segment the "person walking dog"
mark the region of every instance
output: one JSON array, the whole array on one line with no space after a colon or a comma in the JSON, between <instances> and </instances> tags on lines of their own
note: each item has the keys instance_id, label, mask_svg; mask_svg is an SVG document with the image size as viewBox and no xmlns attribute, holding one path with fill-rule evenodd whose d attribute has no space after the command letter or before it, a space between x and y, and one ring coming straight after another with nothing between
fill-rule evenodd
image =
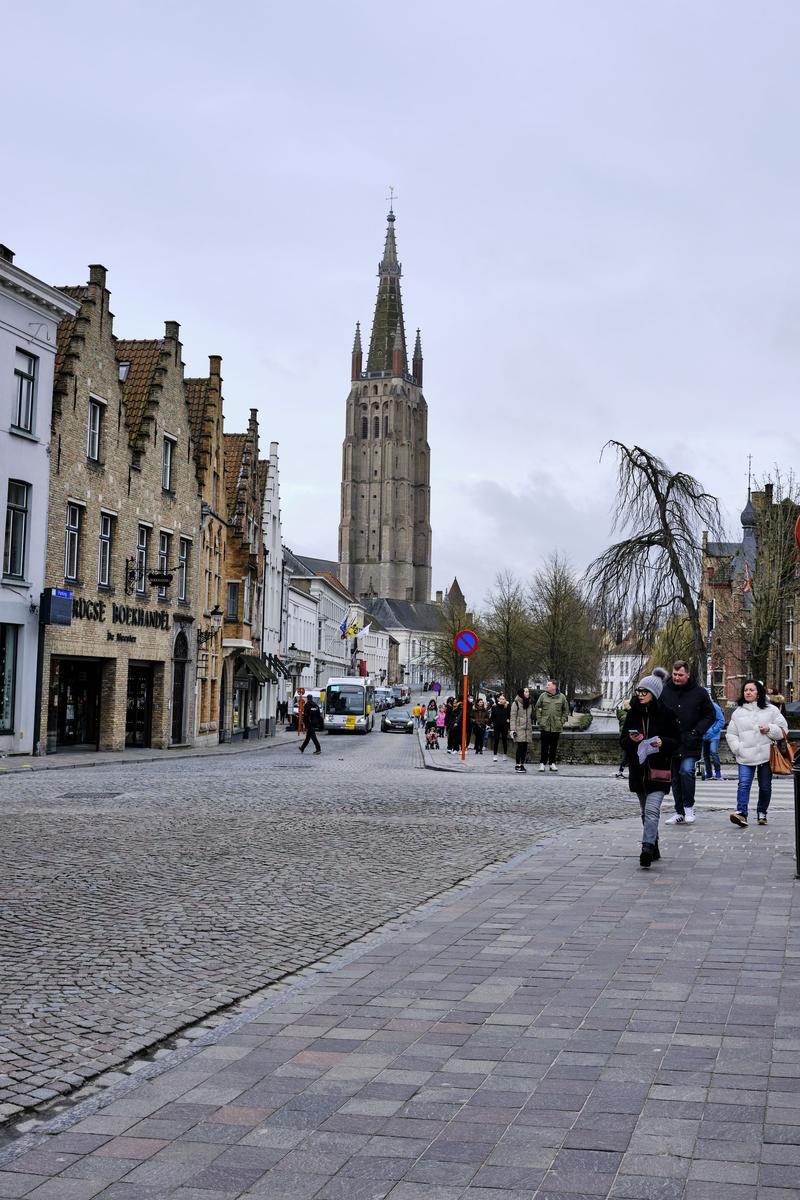
<instances>
[{"instance_id":1,"label":"person walking dog","mask_svg":"<svg viewBox=\"0 0 800 1200\"><path fill-rule=\"evenodd\" d=\"M645 869L660 858L658 830L661 805L672 784L671 760L680 743L680 730L676 716L662 704L661 698L667 673L663 668L655 668L652 673L640 680L624 721L620 742L627 754L629 773L629 788L639 799L643 827L640 864Z\"/></svg>"},{"instance_id":2,"label":"person walking dog","mask_svg":"<svg viewBox=\"0 0 800 1200\"><path fill-rule=\"evenodd\" d=\"M771 798L772 776L770 761L772 745L785 737L788 731L787 721L776 706L768 702L763 682L748 678L744 684L726 732L726 739L738 766L737 810L729 815L731 822L743 829L748 825L749 798L753 780L757 775L758 785L757 818L759 825L767 825L767 812Z\"/></svg>"},{"instance_id":3,"label":"person walking dog","mask_svg":"<svg viewBox=\"0 0 800 1200\"><path fill-rule=\"evenodd\" d=\"M541 739L540 772L545 771L549 765L550 771L556 772L558 768L555 763L560 735L570 715L569 706L565 696L559 691L558 682L552 679L547 682L545 691L541 693L536 703L535 719L541 730Z\"/></svg>"}]
</instances>

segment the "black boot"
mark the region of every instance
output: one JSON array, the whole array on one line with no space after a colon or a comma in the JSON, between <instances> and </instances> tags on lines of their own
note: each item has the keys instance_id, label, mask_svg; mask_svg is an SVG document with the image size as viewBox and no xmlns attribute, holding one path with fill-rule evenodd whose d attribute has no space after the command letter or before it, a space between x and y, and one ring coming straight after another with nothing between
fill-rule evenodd
<instances>
[{"instance_id":1,"label":"black boot","mask_svg":"<svg viewBox=\"0 0 800 1200\"><path fill-rule=\"evenodd\" d=\"M648 870L654 857L653 851L655 847L650 843L642 843L642 847L640 855L640 866Z\"/></svg>"},{"instance_id":2,"label":"black boot","mask_svg":"<svg viewBox=\"0 0 800 1200\"><path fill-rule=\"evenodd\" d=\"M653 846L652 853L652 861L657 861L661 859L659 845L657 840Z\"/></svg>"}]
</instances>

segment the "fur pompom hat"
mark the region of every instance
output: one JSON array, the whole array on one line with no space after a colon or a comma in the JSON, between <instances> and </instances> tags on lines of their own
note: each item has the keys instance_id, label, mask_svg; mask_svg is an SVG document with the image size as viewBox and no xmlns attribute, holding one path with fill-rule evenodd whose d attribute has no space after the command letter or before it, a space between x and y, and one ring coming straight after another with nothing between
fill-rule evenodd
<instances>
[{"instance_id":1,"label":"fur pompom hat","mask_svg":"<svg viewBox=\"0 0 800 1200\"><path fill-rule=\"evenodd\" d=\"M664 682L668 677L667 671L660 667L656 667L651 674L641 679L637 685L637 689L643 689L648 691L658 700L662 693Z\"/></svg>"}]
</instances>

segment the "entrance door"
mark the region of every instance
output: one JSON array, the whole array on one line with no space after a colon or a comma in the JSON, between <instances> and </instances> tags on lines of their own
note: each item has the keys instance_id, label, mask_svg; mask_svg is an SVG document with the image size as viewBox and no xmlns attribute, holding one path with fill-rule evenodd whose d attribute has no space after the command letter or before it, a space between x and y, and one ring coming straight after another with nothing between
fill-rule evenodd
<instances>
[{"instance_id":1,"label":"entrance door","mask_svg":"<svg viewBox=\"0 0 800 1200\"><path fill-rule=\"evenodd\" d=\"M149 747L151 743L151 735L153 688L153 668L150 664L136 665L130 664L128 675L126 726L125 743L126 747L138 748Z\"/></svg>"},{"instance_id":2,"label":"entrance door","mask_svg":"<svg viewBox=\"0 0 800 1200\"><path fill-rule=\"evenodd\" d=\"M186 667L188 655L188 641L182 630L175 639L173 670L171 740L173 745L182 743L183 739Z\"/></svg>"},{"instance_id":3,"label":"entrance door","mask_svg":"<svg viewBox=\"0 0 800 1200\"><path fill-rule=\"evenodd\" d=\"M97 748L99 735L99 711L101 664L97 662L61 659L58 664L57 709L57 747L74 747Z\"/></svg>"}]
</instances>

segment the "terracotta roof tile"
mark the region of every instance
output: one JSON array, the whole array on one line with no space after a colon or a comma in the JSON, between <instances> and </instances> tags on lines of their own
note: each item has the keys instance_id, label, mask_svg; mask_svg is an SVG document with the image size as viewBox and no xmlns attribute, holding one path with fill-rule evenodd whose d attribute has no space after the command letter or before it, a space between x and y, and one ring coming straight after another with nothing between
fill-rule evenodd
<instances>
[{"instance_id":1,"label":"terracotta roof tile","mask_svg":"<svg viewBox=\"0 0 800 1200\"><path fill-rule=\"evenodd\" d=\"M77 317L64 317L59 323L57 331L57 345L55 363L55 375L56 381L66 364L66 356L71 340L76 328ZM57 289L70 298L83 302L89 292L85 285L79 286L64 286Z\"/></svg>"},{"instance_id":2,"label":"terracotta roof tile","mask_svg":"<svg viewBox=\"0 0 800 1200\"><path fill-rule=\"evenodd\" d=\"M202 438L206 407L208 400L210 378L186 378L184 382L192 438L195 446L199 446Z\"/></svg>"},{"instance_id":3,"label":"terracotta roof tile","mask_svg":"<svg viewBox=\"0 0 800 1200\"><path fill-rule=\"evenodd\" d=\"M237 490L245 445L249 436L244 433L229 434L223 434L224 450L225 487L227 516L230 521L236 511Z\"/></svg>"},{"instance_id":4,"label":"terracotta roof tile","mask_svg":"<svg viewBox=\"0 0 800 1200\"><path fill-rule=\"evenodd\" d=\"M164 345L163 340L121 340L116 342L116 358L119 363L129 363L129 368L127 378L122 385L126 409L130 441L133 443L139 435L149 399L151 389Z\"/></svg>"}]
</instances>

